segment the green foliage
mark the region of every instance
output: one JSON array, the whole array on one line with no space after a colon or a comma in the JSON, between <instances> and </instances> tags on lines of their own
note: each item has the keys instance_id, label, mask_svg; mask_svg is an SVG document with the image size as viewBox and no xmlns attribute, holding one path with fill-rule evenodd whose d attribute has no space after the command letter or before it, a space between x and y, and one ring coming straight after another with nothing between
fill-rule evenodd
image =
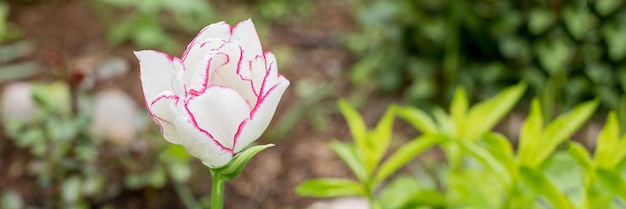
<instances>
[{"instance_id":1,"label":"green foliage","mask_svg":"<svg viewBox=\"0 0 626 209\"><path fill-rule=\"evenodd\" d=\"M8 21L9 12L9 8L8 3L4 2L0 2L0 43L7 42L19 37L20 36L20 32Z\"/></svg>"},{"instance_id":2,"label":"green foliage","mask_svg":"<svg viewBox=\"0 0 626 209\"><path fill-rule=\"evenodd\" d=\"M391 106L379 124L384 124L388 114L397 115L421 131L421 135L388 154L386 160L377 160L373 171L368 169L367 159L378 159L378 152L366 151L375 149L367 146L369 137L379 129L368 130L360 115L343 100L339 101L341 110L347 120L355 142L351 143L332 141L331 146L357 176L357 181L345 179L317 179L305 181L295 191L301 195L319 197L360 196L368 198L373 208L398 209L421 208L578 208L623 208L625 200L626 172L626 139L621 132L616 113L611 112L604 127L598 137L596 149L593 155L582 145L569 140L595 112L599 104L596 100L582 103L544 123L540 99L534 99L529 114L521 128L517 150L506 137L491 130L512 108L525 92L526 84L521 83L502 91L493 97L470 107L464 88L458 88L450 107L450 115L439 109L433 110L432 117L415 107ZM434 183L425 182L423 172L418 172L413 175L392 175L404 167L415 167L409 162L419 154L435 146L441 147L446 155L447 165L435 170L432 176ZM381 148L387 149L388 141L383 140ZM368 158L364 153L374 154Z\"/></svg>"},{"instance_id":3,"label":"green foliage","mask_svg":"<svg viewBox=\"0 0 626 209\"><path fill-rule=\"evenodd\" d=\"M239 153L227 164L221 167L215 168L211 168L211 172L217 172L227 180L233 179L241 173L245 167L253 157L261 151L274 146L273 144L267 144L265 145L260 145L254 146L247 148Z\"/></svg>"},{"instance_id":4,"label":"green foliage","mask_svg":"<svg viewBox=\"0 0 626 209\"><path fill-rule=\"evenodd\" d=\"M350 72L350 78L360 89L379 90L395 95L400 95L413 104L423 108L444 104L457 86L463 86L470 98L484 98L519 80L527 80L533 96L541 97L545 117L552 117L559 108L568 109L580 102L597 97L604 109L615 109L624 102L619 99L626 91L626 38L626 4L620 0L585 1L581 0L552 2L542 1L499 1L481 0L459 1L400 0L396 1L376 0L364 0L355 2L355 20L360 28L346 38L346 45L358 58Z\"/></svg>"},{"instance_id":5,"label":"green foliage","mask_svg":"<svg viewBox=\"0 0 626 209\"><path fill-rule=\"evenodd\" d=\"M109 14L104 15L106 21L112 22L108 35L111 42L118 44L127 41L133 42L140 47L149 48L154 48L168 52L171 52L177 49L178 45L172 35L174 31L180 30L191 33L195 33L213 19L215 19L215 12L212 7L208 2L201 0L187 0L183 1L171 0L141 0L137 1L129 0L99 0L105 5L95 5L101 10L106 10L101 6L113 6L115 11L109 11ZM120 19L117 14L127 10L132 10Z\"/></svg>"},{"instance_id":6,"label":"green foliage","mask_svg":"<svg viewBox=\"0 0 626 209\"><path fill-rule=\"evenodd\" d=\"M383 182L411 159L429 147L435 144L436 139L425 137L418 138L408 143L400 150L391 155L388 159L382 160L387 151L392 135L392 130L393 120L396 114L396 106L389 107L374 129L369 130L360 114L345 100L339 100L339 107L347 122L355 143L348 143L336 141L332 141L330 145L337 154L348 166L356 176L359 181L355 181L344 179L333 179L329 178L308 180L299 185L296 189L297 194L305 196L324 197L351 196L357 195L365 197L369 199L372 208L381 208L381 204L376 197L378 189Z\"/></svg>"},{"instance_id":7,"label":"green foliage","mask_svg":"<svg viewBox=\"0 0 626 209\"><path fill-rule=\"evenodd\" d=\"M43 191L36 195L37 201L24 202L17 191L7 190L0 191L0 208L40 208L44 207L61 208L79 208L104 207L110 204L110 200L115 198L126 190L138 190L148 188L161 188L171 183L177 189L177 193L189 208L199 208L186 184L192 173L192 169L189 164L191 158L182 146L168 144L158 137L160 135L157 130L146 130L144 137L150 139L157 139L145 141L153 148L143 148L140 154L130 152L132 148L110 144L91 133L92 108L91 97L87 92L72 91L66 83L59 81L47 83L32 82L27 85L32 86L32 96L36 109L32 118L26 119L4 115L2 119L3 133L7 135L17 147L24 151L28 158L26 162L27 174L36 180L35 186ZM146 114L143 120L149 120ZM149 154L149 160L143 159Z\"/></svg>"}]
</instances>

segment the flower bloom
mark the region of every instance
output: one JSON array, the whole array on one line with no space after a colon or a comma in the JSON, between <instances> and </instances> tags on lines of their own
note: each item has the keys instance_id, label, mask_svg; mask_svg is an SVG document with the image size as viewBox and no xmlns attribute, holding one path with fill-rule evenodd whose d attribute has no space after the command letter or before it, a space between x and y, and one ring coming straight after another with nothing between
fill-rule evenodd
<instances>
[{"instance_id":1,"label":"flower bloom","mask_svg":"<svg viewBox=\"0 0 626 209\"><path fill-rule=\"evenodd\" d=\"M135 52L140 64L140 76L147 107L152 118L160 127L162 135L168 142L184 146L189 153L211 168L226 165L237 153L261 136L271 120L281 97L290 82L278 73L276 58L272 53L263 51L257 32L251 20L246 20L233 27L223 22L215 23L204 28L190 43L181 58L173 57L161 52L149 50Z\"/></svg>"}]
</instances>

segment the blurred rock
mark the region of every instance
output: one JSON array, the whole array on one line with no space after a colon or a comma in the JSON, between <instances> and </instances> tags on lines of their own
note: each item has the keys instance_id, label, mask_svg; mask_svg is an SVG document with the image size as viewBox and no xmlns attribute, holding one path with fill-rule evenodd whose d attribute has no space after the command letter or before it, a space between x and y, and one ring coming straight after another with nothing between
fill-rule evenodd
<instances>
[{"instance_id":1,"label":"blurred rock","mask_svg":"<svg viewBox=\"0 0 626 209\"><path fill-rule=\"evenodd\" d=\"M98 80L105 80L125 75L129 72L130 68L129 62L125 59L120 57L110 57L99 62L95 69L95 73L97 74Z\"/></svg>"},{"instance_id":2,"label":"blurred rock","mask_svg":"<svg viewBox=\"0 0 626 209\"><path fill-rule=\"evenodd\" d=\"M109 57L105 55L101 54L88 54L90 55L85 55L72 60L72 65L75 70L82 72L85 76L80 86L84 89L93 89L98 81L107 80L122 76L126 74L130 71L130 66L129 61L121 57Z\"/></svg>"},{"instance_id":3,"label":"blurred rock","mask_svg":"<svg viewBox=\"0 0 626 209\"><path fill-rule=\"evenodd\" d=\"M369 204L367 200L367 199L359 197L345 197L343 198L339 198L331 200L323 201L319 201L312 204L309 208L310 209L369 209Z\"/></svg>"},{"instance_id":4,"label":"blurred rock","mask_svg":"<svg viewBox=\"0 0 626 209\"><path fill-rule=\"evenodd\" d=\"M1 107L1 114L4 121L11 120L18 120L18 122L28 122L33 120L36 118L37 110L37 106L32 96L32 84L25 82L14 82L7 85L3 91L0 103Z\"/></svg>"},{"instance_id":5,"label":"blurred rock","mask_svg":"<svg viewBox=\"0 0 626 209\"><path fill-rule=\"evenodd\" d=\"M117 90L106 90L98 93L95 97L93 111L93 118L91 130L96 135L112 142L117 145L124 146L129 146L137 135L138 131L136 120L138 112L136 105L130 96L124 92Z\"/></svg>"}]
</instances>

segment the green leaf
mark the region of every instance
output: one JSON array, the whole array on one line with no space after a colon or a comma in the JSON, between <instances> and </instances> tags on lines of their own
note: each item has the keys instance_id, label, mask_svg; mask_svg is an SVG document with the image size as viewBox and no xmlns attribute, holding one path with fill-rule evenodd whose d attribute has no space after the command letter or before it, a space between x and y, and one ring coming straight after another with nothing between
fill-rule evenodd
<instances>
[{"instance_id":1,"label":"green leaf","mask_svg":"<svg viewBox=\"0 0 626 209\"><path fill-rule=\"evenodd\" d=\"M407 106L405 107L398 107L396 112L399 117L404 119L420 131L425 134L433 134L437 133L437 127L431 117L420 109L413 107Z\"/></svg>"},{"instance_id":2,"label":"green leaf","mask_svg":"<svg viewBox=\"0 0 626 209\"><path fill-rule=\"evenodd\" d=\"M396 151L385 161L381 165L374 179L374 186L382 182L399 169L405 165L416 156L421 153L425 150L437 144L439 141L438 137L431 135L422 135L402 146Z\"/></svg>"},{"instance_id":3,"label":"green leaf","mask_svg":"<svg viewBox=\"0 0 626 209\"><path fill-rule=\"evenodd\" d=\"M424 187L418 182L416 177L410 176L399 176L401 177L394 178L385 188L381 190L380 195L378 199L385 204L385 208L392 209L409 209L419 208L419 206L438 206L438 209L446 205L445 197L438 191L434 189Z\"/></svg>"},{"instance_id":4,"label":"green leaf","mask_svg":"<svg viewBox=\"0 0 626 209\"><path fill-rule=\"evenodd\" d=\"M352 180L344 179L339 179L325 178L323 179L316 179L308 180L302 183L296 187L296 193L301 196L320 197L329 197L352 196L365 196L365 191L359 183Z\"/></svg>"},{"instance_id":5,"label":"green leaf","mask_svg":"<svg viewBox=\"0 0 626 209\"><path fill-rule=\"evenodd\" d=\"M438 126L438 133L446 134L450 136L457 136L458 131L457 133L456 125L453 120L443 109L439 108L434 108L432 113L435 119Z\"/></svg>"},{"instance_id":6,"label":"green leaf","mask_svg":"<svg viewBox=\"0 0 626 209\"><path fill-rule=\"evenodd\" d=\"M457 87L452 101L450 107L450 113L453 119L458 130L458 133L465 133L466 119L468 107L468 99L465 90L461 87Z\"/></svg>"},{"instance_id":7,"label":"green leaf","mask_svg":"<svg viewBox=\"0 0 626 209\"><path fill-rule=\"evenodd\" d=\"M459 143L463 149L467 151L467 153L474 157L483 164L487 166L493 170L499 178L504 181L506 185L511 185L513 182L512 175L506 167L500 162L490 153L485 149L473 143L465 141L459 141Z\"/></svg>"},{"instance_id":8,"label":"green leaf","mask_svg":"<svg viewBox=\"0 0 626 209\"><path fill-rule=\"evenodd\" d=\"M590 157L590 155L586 148L582 145L577 142L573 141L569 144L568 154L579 164L577 165L581 166L584 170L585 174L590 178L592 174L593 176L593 171L594 167ZM587 185L590 182L586 182Z\"/></svg>"},{"instance_id":9,"label":"green leaf","mask_svg":"<svg viewBox=\"0 0 626 209\"><path fill-rule=\"evenodd\" d=\"M597 10L599 14L603 16L607 15L617 9L623 8L621 7L620 6L621 0L603 0L601 1L594 1L596 10Z\"/></svg>"},{"instance_id":10,"label":"green leaf","mask_svg":"<svg viewBox=\"0 0 626 209\"><path fill-rule=\"evenodd\" d=\"M586 175L585 170L580 164L578 160L571 154L576 152L560 151L555 153L543 163L540 169L542 174L564 195L573 205L580 206L584 206L588 204L589 200L587 194L588 187L591 179ZM588 206L583 208L589 208Z\"/></svg>"},{"instance_id":11,"label":"green leaf","mask_svg":"<svg viewBox=\"0 0 626 209\"><path fill-rule=\"evenodd\" d=\"M624 150L623 148L619 149L619 134L620 136L619 123L615 112L610 112L607 117L607 121L598 136L596 149L594 155L594 160L597 166L603 168L610 169L615 166L614 162L615 154L618 150Z\"/></svg>"},{"instance_id":12,"label":"green leaf","mask_svg":"<svg viewBox=\"0 0 626 209\"><path fill-rule=\"evenodd\" d=\"M487 149L494 157L497 160L504 166L512 177L513 178L517 178L517 165L515 161L512 146L509 140L502 135L497 133L490 132L484 135L481 142L485 143L487 145Z\"/></svg>"},{"instance_id":13,"label":"green leaf","mask_svg":"<svg viewBox=\"0 0 626 209\"><path fill-rule=\"evenodd\" d=\"M597 169L597 177L604 187L602 188L607 188L610 192L626 201L626 193L624 192L624 188L626 188L626 180L615 171L616 170Z\"/></svg>"},{"instance_id":14,"label":"green leaf","mask_svg":"<svg viewBox=\"0 0 626 209\"><path fill-rule=\"evenodd\" d=\"M391 106L386 112L382 118L378 123L375 129L369 135L368 133L367 153L364 153L364 157L366 161L369 174L373 172L376 168L386 152L388 148L392 135L392 130L395 113L395 106Z\"/></svg>"},{"instance_id":15,"label":"green leaf","mask_svg":"<svg viewBox=\"0 0 626 209\"><path fill-rule=\"evenodd\" d=\"M248 148L239 153L227 164L221 167L213 168L209 168L214 172L219 173L227 179L233 179L241 173L241 172L253 157L261 151L274 146L274 144L268 144L264 145L259 145Z\"/></svg>"},{"instance_id":16,"label":"green leaf","mask_svg":"<svg viewBox=\"0 0 626 209\"><path fill-rule=\"evenodd\" d=\"M494 97L475 105L469 110L467 122L468 121L465 138L467 138L475 140L486 132L492 129L502 118L508 114L517 102L523 95L527 87L526 82L521 82L521 83L503 90Z\"/></svg>"},{"instance_id":17,"label":"green leaf","mask_svg":"<svg viewBox=\"0 0 626 209\"><path fill-rule=\"evenodd\" d=\"M365 122L357 110L352 107L345 99L339 99L338 103L341 112L346 120L350 130L350 132L356 144L358 152L358 158L364 157L363 155L367 152L368 134L367 126Z\"/></svg>"},{"instance_id":18,"label":"green leaf","mask_svg":"<svg viewBox=\"0 0 626 209\"><path fill-rule=\"evenodd\" d=\"M531 33L534 34L538 34L546 30L551 25L555 22L555 16L550 10L546 9L538 9L538 8L530 11L529 16L529 23L528 27Z\"/></svg>"},{"instance_id":19,"label":"green leaf","mask_svg":"<svg viewBox=\"0 0 626 209\"><path fill-rule=\"evenodd\" d=\"M355 150L353 146L348 145L348 144L337 141L330 141L329 145L337 154L348 166L357 177L360 181L366 181L369 176L363 164L359 159Z\"/></svg>"},{"instance_id":20,"label":"green leaf","mask_svg":"<svg viewBox=\"0 0 626 209\"><path fill-rule=\"evenodd\" d=\"M522 126L520 134L520 144L518 150L518 159L521 164L527 165L531 163L533 157L538 150L542 142L540 137L541 137L543 125L543 118L540 103L538 99L534 99L531 103L531 109L529 115Z\"/></svg>"},{"instance_id":21,"label":"green leaf","mask_svg":"<svg viewBox=\"0 0 626 209\"><path fill-rule=\"evenodd\" d=\"M591 117L598 105L598 101L589 101L576 106L569 112L557 118L545 128L542 138L541 147L534 157L534 160L531 165L537 166L543 162L556 148L559 144L568 139Z\"/></svg>"},{"instance_id":22,"label":"green leaf","mask_svg":"<svg viewBox=\"0 0 626 209\"><path fill-rule=\"evenodd\" d=\"M537 173L530 168L523 166L520 168L520 172L523 182L529 186L536 194L541 195L545 198L552 203L552 208L565 209L574 209L571 203L544 175Z\"/></svg>"}]
</instances>

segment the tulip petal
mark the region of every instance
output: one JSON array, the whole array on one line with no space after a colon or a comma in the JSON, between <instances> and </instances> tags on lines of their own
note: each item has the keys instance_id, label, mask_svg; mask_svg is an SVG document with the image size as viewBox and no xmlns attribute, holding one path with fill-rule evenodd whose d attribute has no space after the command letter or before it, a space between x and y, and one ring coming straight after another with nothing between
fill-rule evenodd
<instances>
[{"instance_id":1,"label":"tulip petal","mask_svg":"<svg viewBox=\"0 0 626 209\"><path fill-rule=\"evenodd\" d=\"M267 90L266 94L261 97L255 107L250 113L250 117L240 124L240 127L235 137L235 145L233 151L236 153L240 151L252 142L260 137L271 121L280 100L289 83L284 77L280 76L279 78L280 82Z\"/></svg>"},{"instance_id":2,"label":"tulip petal","mask_svg":"<svg viewBox=\"0 0 626 209\"><path fill-rule=\"evenodd\" d=\"M202 94L191 98L186 102L186 108L188 112L192 117L190 119L196 128L210 136L218 143L226 149L232 150L234 143L234 139L240 123L247 118L250 108L244 99L234 90L228 87L212 85Z\"/></svg>"},{"instance_id":3,"label":"tulip petal","mask_svg":"<svg viewBox=\"0 0 626 209\"><path fill-rule=\"evenodd\" d=\"M265 94L266 93L268 89L277 84L280 82L285 82L286 80L285 78L278 74L278 69L276 57L270 52L266 52L264 55L266 61L265 63L265 67L266 71L262 73L264 73L261 81L257 81L255 82L261 83L261 87L260 91L261 96Z\"/></svg>"},{"instance_id":4,"label":"tulip petal","mask_svg":"<svg viewBox=\"0 0 626 209\"><path fill-rule=\"evenodd\" d=\"M243 47L244 45L244 60L255 60L257 55L262 55L263 51L261 43L259 37L252 20L248 19L237 24L232 30L231 41L234 40L240 41Z\"/></svg>"},{"instance_id":5,"label":"tulip petal","mask_svg":"<svg viewBox=\"0 0 626 209\"><path fill-rule=\"evenodd\" d=\"M139 60L140 70L140 78L144 94L146 101L150 101L152 100L163 92L172 90L171 82L175 67L174 66L172 57L164 53L151 50L144 50L140 51L136 51L135 54Z\"/></svg>"},{"instance_id":6,"label":"tulip petal","mask_svg":"<svg viewBox=\"0 0 626 209\"><path fill-rule=\"evenodd\" d=\"M150 115L157 124L159 125L161 133L166 141L175 144L180 144L180 137L178 131L173 123L174 117L171 110L171 106L178 102L179 98L173 91L167 91L156 97L156 98L148 103L148 110Z\"/></svg>"},{"instance_id":7,"label":"tulip petal","mask_svg":"<svg viewBox=\"0 0 626 209\"><path fill-rule=\"evenodd\" d=\"M174 116L174 123L177 129L179 130L181 143L191 155L201 160L206 165L210 167L217 167L227 164L234 156L232 150L224 147L216 141L209 135L196 127L197 124L193 122L193 116L189 115L182 102L181 102L176 106L171 109L177 113Z\"/></svg>"},{"instance_id":8,"label":"tulip petal","mask_svg":"<svg viewBox=\"0 0 626 209\"><path fill-rule=\"evenodd\" d=\"M239 69L241 58L243 52L238 42L229 42L219 48L219 52L213 51L204 57L204 61L201 61L197 69L193 71L194 75L188 76L192 79L188 83L188 91L195 95L201 94L207 89L209 85L227 86L232 88L236 91L246 100L251 108L257 101L257 95L252 89L253 87L252 80L244 78L242 75L239 75Z\"/></svg>"},{"instance_id":9,"label":"tulip petal","mask_svg":"<svg viewBox=\"0 0 626 209\"><path fill-rule=\"evenodd\" d=\"M189 54L185 55L182 59L185 67L186 68L183 77L184 83L189 84L195 75L202 73L207 73L203 71L197 72L197 70L202 70L207 69L207 64L206 62L207 58L219 52L223 46L227 44L227 40L221 39L209 39L204 42L196 43L190 46L189 50Z\"/></svg>"},{"instance_id":10,"label":"tulip petal","mask_svg":"<svg viewBox=\"0 0 626 209\"><path fill-rule=\"evenodd\" d=\"M223 22L214 23L203 28L189 44L186 51L183 54L182 59L185 60L191 49L194 45L198 43L203 43L207 41L205 40L212 39L219 39L228 40L231 35L231 26L226 23L222 21Z\"/></svg>"}]
</instances>

